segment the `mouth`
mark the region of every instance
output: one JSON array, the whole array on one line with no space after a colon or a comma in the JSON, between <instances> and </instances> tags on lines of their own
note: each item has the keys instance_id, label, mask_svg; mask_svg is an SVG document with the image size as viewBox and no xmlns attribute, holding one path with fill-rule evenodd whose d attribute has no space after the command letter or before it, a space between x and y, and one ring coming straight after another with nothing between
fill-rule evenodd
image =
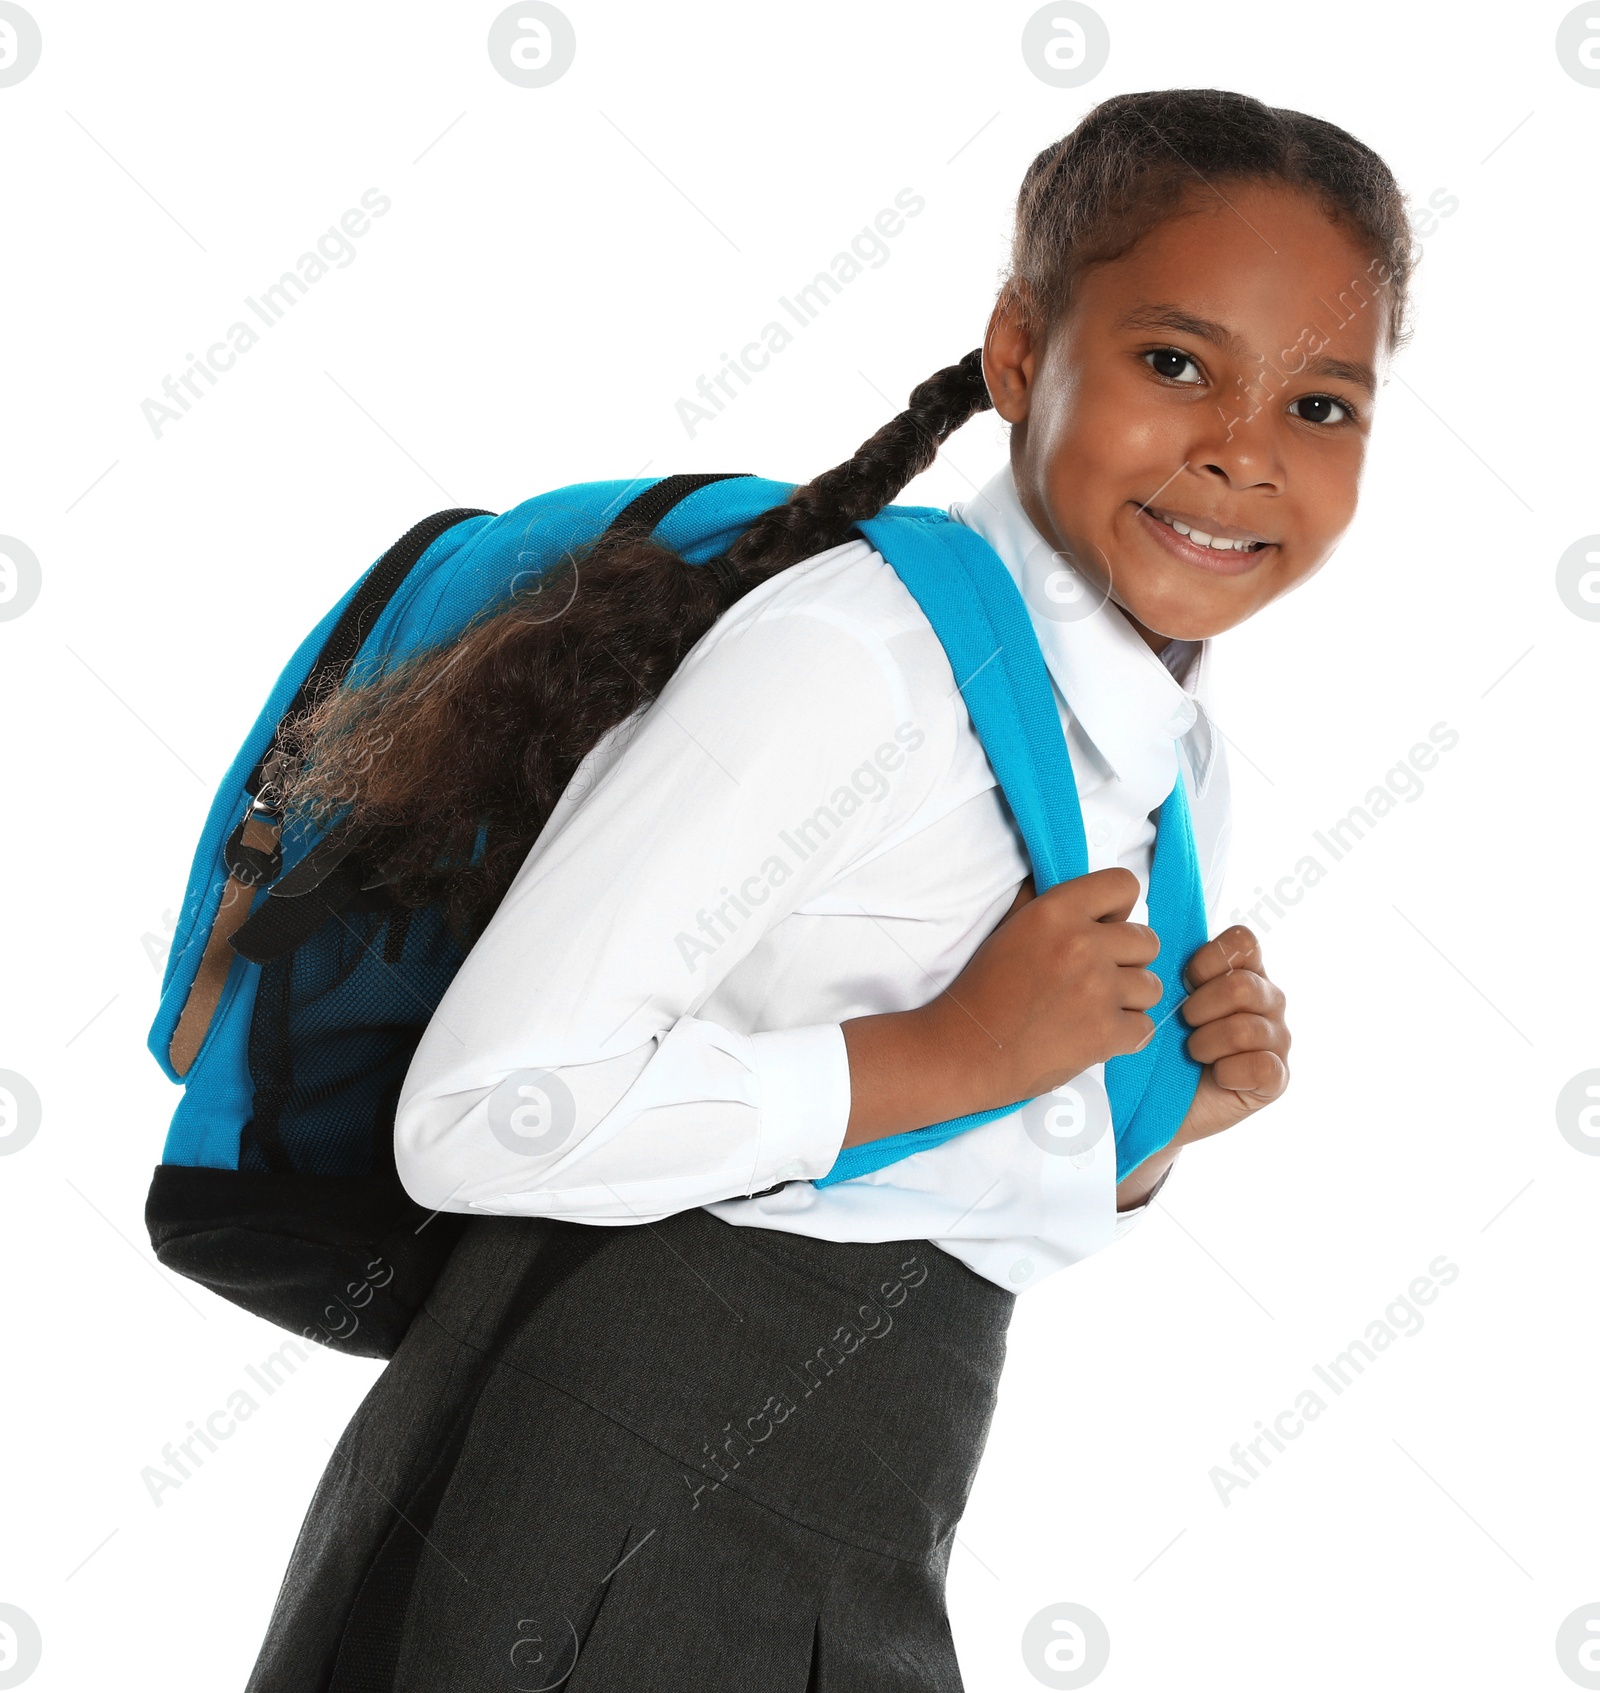
<instances>
[{"instance_id":1,"label":"mouth","mask_svg":"<svg viewBox=\"0 0 1600 1693\"><path fill-rule=\"evenodd\" d=\"M1214 574L1240 575L1254 568L1278 544L1256 533L1212 519L1131 501L1142 524L1166 550L1184 562Z\"/></svg>"}]
</instances>

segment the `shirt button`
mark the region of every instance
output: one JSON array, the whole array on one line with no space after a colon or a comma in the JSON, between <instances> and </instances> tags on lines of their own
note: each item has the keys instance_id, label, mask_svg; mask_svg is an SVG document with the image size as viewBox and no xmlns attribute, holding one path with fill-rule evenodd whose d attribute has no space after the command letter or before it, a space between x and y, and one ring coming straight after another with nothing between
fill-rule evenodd
<instances>
[{"instance_id":1,"label":"shirt button","mask_svg":"<svg viewBox=\"0 0 1600 1693\"><path fill-rule=\"evenodd\" d=\"M1089 831L1089 837L1092 843L1098 846L1103 846L1109 841L1111 834L1110 826L1105 821L1097 821Z\"/></svg>"},{"instance_id":2,"label":"shirt button","mask_svg":"<svg viewBox=\"0 0 1600 1693\"><path fill-rule=\"evenodd\" d=\"M801 1176L803 1167L799 1160L791 1160L774 1172L775 1178L779 1180L788 1180L797 1178Z\"/></svg>"}]
</instances>

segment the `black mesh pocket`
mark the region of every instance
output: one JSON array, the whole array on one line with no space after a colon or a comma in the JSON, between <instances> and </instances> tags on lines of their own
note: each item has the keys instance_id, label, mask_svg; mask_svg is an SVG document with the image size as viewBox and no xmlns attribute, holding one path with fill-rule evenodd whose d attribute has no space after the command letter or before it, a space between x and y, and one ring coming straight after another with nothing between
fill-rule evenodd
<instances>
[{"instance_id":1,"label":"black mesh pocket","mask_svg":"<svg viewBox=\"0 0 1600 1693\"><path fill-rule=\"evenodd\" d=\"M249 1065L254 1091L254 1114L241 1135L239 1170L351 1176L375 1175L390 1165L394 1106L410 1059L428 1020L465 955L436 908L406 911L385 903L381 908L340 910L293 952L262 965L249 1039Z\"/></svg>"}]
</instances>

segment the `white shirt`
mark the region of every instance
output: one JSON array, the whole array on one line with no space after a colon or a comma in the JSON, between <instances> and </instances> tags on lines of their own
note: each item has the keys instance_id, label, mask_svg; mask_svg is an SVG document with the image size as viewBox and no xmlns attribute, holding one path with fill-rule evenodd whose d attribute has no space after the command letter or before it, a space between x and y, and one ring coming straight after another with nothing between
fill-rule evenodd
<instances>
[{"instance_id":1,"label":"white shirt","mask_svg":"<svg viewBox=\"0 0 1600 1693\"><path fill-rule=\"evenodd\" d=\"M424 1033L404 1083L395 1121L396 1162L405 1190L429 1208L626 1225L702 1205L729 1222L851 1242L926 1238L996 1283L1019 1292L1110 1242L1136 1215L1116 1216L1114 1141L1058 1157L1014 1113L851 1181L815 1188L840 1151L851 1104L844 1020L924 1005L952 981L1007 910L1030 866L938 640L890 564L859 539L807 559L744 596L695 647L656 700L607 737L583 763ZM1008 465L951 515L988 539L1019 583L1052 678L1081 798L1091 869L1124 864L1147 890L1156 811L1182 769L1214 923L1229 821L1223 749L1198 695L1205 644L1173 643L1162 659L1050 549L1021 508ZM1077 1085L1100 1086L1100 1065Z\"/></svg>"}]
</instances>

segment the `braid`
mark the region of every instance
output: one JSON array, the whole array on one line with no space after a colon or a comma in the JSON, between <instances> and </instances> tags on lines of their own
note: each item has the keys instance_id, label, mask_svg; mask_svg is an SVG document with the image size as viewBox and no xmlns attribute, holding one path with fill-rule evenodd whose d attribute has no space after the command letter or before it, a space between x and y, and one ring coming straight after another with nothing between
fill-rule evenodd
<instances>
[{"instance_id":1,"label":"braid","mask_svg":"<svg viewBox=\"0 0 1600 1693\"><path fill-rule=\"evenodd\" d=\"M413 655L375 679L338 687L306 714L299 743L305 753L286 787L285 810L323 821L342 814L364 830L362 855L402 906L440 901L462 934L471 935L494 910L584 758L603 735L651 701L731 603L780 571L847 540L931 464L945 438L991 404L976 350L916 386L906 407L841 464L823 472L762 516L710 567L691 564L651 534L635 529L610 533L501 605L491 606L455 640ZM1412 249L1403 196L1378 155L1332 124L1221 90L1165 90L1114 96L1033 161L1020 188L1007 288L1050 327L1086 267L1117 255L1197 191L1218 182L1268 178L1305 189L1388 260L1391 333L1401 337Z\"/></svg>"},{"instance_id":2,"label":"braid","mask_svg":"<svg viewBox=\"0 0 1600 1693\"><path fill-rule=\"evenodd\" d=\"M727 557L748 587L805 558L845 541L856 525L880 513L911 480L931 465L942 442L972 417L992 406L982 374L982 349L975 349L957 362L938 371L911 391L908 407L866 440L851 458L796 489L787 501L760 516L729 550Z\"/></svg>"}]
</instances>

